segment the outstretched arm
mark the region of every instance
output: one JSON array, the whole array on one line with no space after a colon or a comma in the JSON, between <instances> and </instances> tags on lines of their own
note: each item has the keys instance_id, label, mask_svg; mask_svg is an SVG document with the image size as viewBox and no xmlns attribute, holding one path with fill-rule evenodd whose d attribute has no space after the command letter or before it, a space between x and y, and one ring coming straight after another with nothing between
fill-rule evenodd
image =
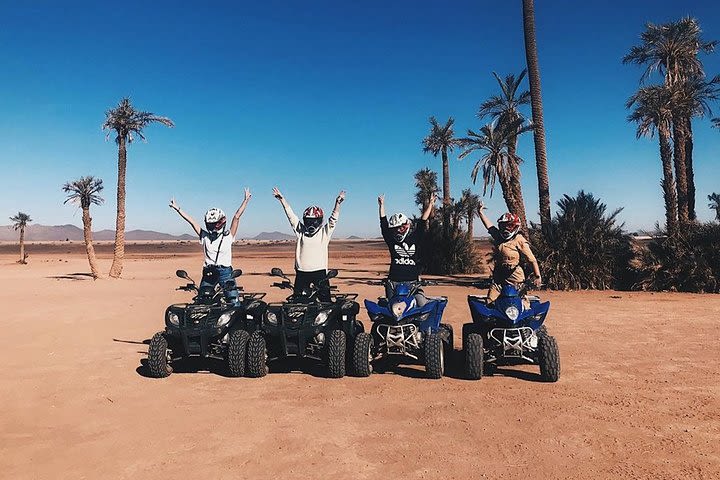
<instances>
[{"instance_id":1,"label":"outstretched arm","mask_svg":"<svg viewBox=\"0 0 720 480\"><path fill-rule=\"evenodd\" d=\"M243 214L252 196L249 189L245 187L245 195L244 199L242 203L234 215L233 218L230 229L231 236L234 238L237 232L240 218Z\"/></svg>"},{"instance_id":2,"label":"outstretched arm","mask_svg":"<svg viewBox=\"0 0 720 480\"><path fill-rule=\"evenodd\" d=\"M489 230L493 225L489 218L487 216L484 211L486 208L483 202L481 202L479 207L478 210L478 214L485 228Z\"/></svg>"},{"instance_id":3,"label":"outstretched arm","mask_svg":"<svg viewBox=\"0 0 720 480\"><path fill-rule=\"evenodd\" d=\"M379 217L382 218L386 216L384 202L384 194L382 194L378 196L379 213Z\"/></svg>"},{"instance_id":4,"label":"outstretched arm","mask_svg":"<svg viewBox=\"0 0 720 480\"><path fill-rule=\"evenodd\" d=\"M277 187L273 187L273 193L274 197L279 200L284 210L293 230L297 232L297 228L299 223L299 219L293 211L291 207L285 198L282 194Z\"/></svg>"},{"instance_id":5,"label":"outstretched arm","mask_svg":"<svg viewBox=\"0 0 720 480\"><path fill-rule=\"evenodd\" d=\"M421 219L426 222L432 213L434 206L435 203L437 199L437 193L433 192L431 195L428 205L422 215Z\"/></svg>"},{"instance_id":6,"label":"outstretched arm","mask_svg":"<svg viewBox=\"0 0 720 480\"><path fill-rule=\"evenodd\" d=\"M169 206L173 209L186 221L190 224L199 237L201 233L201 228L193 218L189 215L182 211L175 201L173 196L170 202Z\"/></svg>"},{"instance_id":7,"label":"outstretched arm","mask_svg":"<svg viewBox=\"0 0 720 480\"><path fill-rule=\"evenodd\" d=\"M339 217L340 206L345 198L345 191L343 190L337 195L335 203L334 208L328 220L328 224L330 228L334 228L336 224Z\"/></svg>"},{"instance_id":8,"label":"outstretched arm","mask_svg":"<svg viewBox=\"0 0 720 480\"><path fill-rule=\"evenodd\" d=\"M532 265L533 271L535 277L534 281L535 285L539 287L542 283L541 274L539 267L539 264L531 249L529 242L523 237L520 243L520 251L527 259Z\"/></svg>"}]
</instances>

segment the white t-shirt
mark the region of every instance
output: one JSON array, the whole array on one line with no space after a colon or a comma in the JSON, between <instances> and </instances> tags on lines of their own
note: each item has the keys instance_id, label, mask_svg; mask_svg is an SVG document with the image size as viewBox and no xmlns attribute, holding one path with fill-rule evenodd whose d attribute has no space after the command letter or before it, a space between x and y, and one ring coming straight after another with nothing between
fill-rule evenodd
<instances>
[{"instance_id":1,"label":"white t-shirt","mask_svg":"<svg viewBox=\"0 0 720 480\"><path fill-rule=\"evenodd\" d=\"M331 214L327 222L312 236L304 234L305 227L289 206L286 211L289 221L297 238L295 264L295 268L300 271L309 272L328 269L328 246L336 225L337 219L335 212Z\"/></svg>"},{"instance_id":2,"label":"white t-shirt","mask_svg":"<svg viewBox=\"0 0 720 480\"><path fill-rule=\"evenodd\" d=\"M215 265L228 267L232 266L232 244L234 240L233 236L227 231L217 235L212 241L210 233L202 228L199 240L204 250L204 266L208 266Z\"/></svg>"}]
</instances>

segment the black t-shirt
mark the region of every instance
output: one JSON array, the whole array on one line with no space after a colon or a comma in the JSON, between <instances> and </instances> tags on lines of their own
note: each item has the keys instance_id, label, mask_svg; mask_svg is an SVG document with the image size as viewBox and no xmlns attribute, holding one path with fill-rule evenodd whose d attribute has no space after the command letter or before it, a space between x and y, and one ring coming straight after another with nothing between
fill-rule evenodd
<instances>
[{"instance_id":1,"label":"black t-shirt","mask_svg":"<svg viewBox=\"0 0 720 480\"><path fill-rule=\"evenodd\" d=\"M391 260L389 275L389 279L396 282L402 282L418 280L420 272L420 266L419 264L421 243L426 230L426 222L422 220L415 221L410 231L402 242L397 242L391 232L389 227L387 218L384 215L380 220L382 236L386 243L390 252Z\"/></svg>"}]
</instances>

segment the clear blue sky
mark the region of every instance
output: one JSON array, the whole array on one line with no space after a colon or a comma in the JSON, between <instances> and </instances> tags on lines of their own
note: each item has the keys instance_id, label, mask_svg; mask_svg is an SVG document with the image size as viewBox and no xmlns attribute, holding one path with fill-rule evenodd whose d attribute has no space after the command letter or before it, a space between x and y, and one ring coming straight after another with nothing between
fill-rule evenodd
<instances>
[{"instance_id":1,"label":"clear blue sky","mask_svg":"<svg viewBox=\"0 0 720 480\"><path fill-rule=\"evenodd\" d=\"M106 110L127 94L139 108L171 117L178 125L173 130L154 125L146 131L149 142L132 144L128 153L127 227L184 233L189 229L166 205L173 194L183 208L199 219L209 206L220 206L230 215L242 200L242 187L249 186L255 194L242 223L239 237L269 230L290 230L270 188L278 184L298 212L311 201L329 210L338 189L348 190L337 235L377 234L376 194L385 192L389 209L414 213L412 174L425 165L440 170L440 161L421 152L421 140L428 130L427 116L455 117L459 134L482 125L475 115L479 104L498 89L490 72L517 73L524 67L521 1L380 1L232 2L202 5L198 2L121 2L121 9L105 2L2 2L3 27L0 31L0 162L0 207L5 218L23 209L41 224L82 224L78 210L62 204L61 183L89 173L104 179L106 204L93 209L94 229L114 228L117 147L99 130ZM705 1L537 1L536 14L553 208L560 195L584 189L601 197L612 208L625 206L621 218L629 229L650 228L663 218L657 141L635 139L635 127L626 122L625 100L637 88L641 69L621 64L621 58L637 40L646 21L665 22L689 14L699 18L707 39L720 39L720 3ZM720 133L705 121L695 124L695 165L700 219L710 219L706 194L720 190ZM537 219L537 190L531 134L521 139L523 187L530 219ZM451 173L453 196L469 185L473 161L452 158ZM720 74L720 52L703 58L708 74ZM487 202L493 215L500 214L504 206L498 193Z\"/></svg>"}]
</instances>

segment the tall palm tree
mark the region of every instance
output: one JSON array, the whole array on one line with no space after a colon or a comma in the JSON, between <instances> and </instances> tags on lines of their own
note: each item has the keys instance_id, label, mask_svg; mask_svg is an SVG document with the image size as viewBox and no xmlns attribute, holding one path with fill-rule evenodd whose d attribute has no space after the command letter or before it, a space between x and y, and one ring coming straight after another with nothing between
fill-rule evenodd
<instances>
[{"instance_id":1,"label":"tall palm tree","mask_svg":"<svg viewBox=\"0 0 720 480\"><path fill-rule=\"evenodd\" d=\"M530 88L532 117L538 184L540 215L542 230L546 233L551 219L550 198L544 123L541 93L540 76L536 40L534 6L534 0L523 0L523 21L525 49Z\"/></svg>"},{"instance_id":2,"label":"tall palm tree","mask_svg":"<svg viewBox=\"0 0 720 480\"><path fill-rule=\"evenodd\" d=\"M20 249L20 259L17 263L23 264L27 264L27 255L25 252L24 235L25 237L25 229L32 220L29 215L22 212L18 212L18 214L9 218L13 223L13 227L15 231L20 231L19 243Z\"/></svg>"},{"instance_id":3,"label":"tall palm tree","mask_svg":"<svg viewBox=\"0 0 720 480\"><path fill-rule=\"evenodd\" d=\"M454 120L451 116L444 125L440 125L434 116L430 116L429 120L431 127L429 134L423 140L423 151L431 154L436 157L441 154L443 170L443 207L445 207L444 223L447 227L449 218L449 212L452 202L450 195L450 180L448 152L453 152L454 149L460 145L459 140L454 137Z\"/></svg>"},{"instance_id":4,"label":"tall palm tree","mask_svg":"<svg viewBox=\"0 0 720 480\"><path fill-rule=\"evenodd\" d=\"M461 202L464 208L464 213L467 223L468 235L471 240L474 236L474 219L478 214L479 208L482 203L480 198L477 194L473 194L470 189L464 189L462 192Z\"/></svg>"},{"instance_id":5,"label":"tall palm tree","mask_svg":"<svg viewBox=\"0 0 720 480\"><path fill-rule=\"evenodd\" d=\"M708 205L709 209L715 210L716 221L720 222L720 194L714 193L707 196L710 202Z\"/></svg>"},{"instance_id":6,"label":"tall palm tree","mask_svg":"<svg viewBox=\"0 0 720 480\"><path fill-rule=\"evenodd\" d=\"M134 142L134 135L145 141L143 129L153 123L159 123L169 127L174 127L173 121L166 117L157 116L152 113L136 110L131 104L129 98L123 98L116 107L106 112L106 119L102 126L102 130L107 130L108 137L112 131L116 134L115 141L118 146L118 177L117 200L117 210L115 240L113 260L109 275L114 278L120 277L123 267L125 239L125 210L126 190L125 186L126 180L127 144Z\"/></svg>"},{"instance_id":7,"label":"tall palm tree","mask_svg":"<svg viewBox=\"0 0 720 480\"><path fill-rule=\"evenodd\" d=\"M628 117L629 121L637 123L636 137L646 136L651 137L657 132L659 139L663 176L662 184L666 215L666 227L670 235L675 235L678 231L678 209L677 192L673 176L672 163L672 153L670 144L673 101L673 92L666 86L651 86L642 88L628 100L626 106L633 109Z\"/></svg>"},{"instance_id":8,"label":"tall palm tree","mask_svg":"<svg viewBox=\"0 0 720 480\"><path fill-rule=\"evenodd\" d=\"M496 180L500 183L504 200L509 211L521 217L521 227L523 232L527 232L524 204L521 190L513 188L513 171L519 176L519 164L523 161L516 152L511 152L508 146L512 138L532 127L523 124L523 119L518 119L512 122L493 122L482 127L479 133L468 129L466 138L461 139L463 150L458 158L462 159L475 152L481 152L482 156L476 163L470 174L474 184L482 167L483 189L483 195L487 195L487 188L490 187L490 196L492 196Z\"/></svg>"},{"instance_id":9,"label":"tall palm tree","mask_svg":"<svg viewBox=\"0 0 720 480\"><path fill-rule=\"evenodd\" d=\"M695 18L685 17L677 21L659 25L648 23L645 30L641 35L641 44L632 47L630 51L623 59L623 63L631 63L646 66L640 82L644 81L652 74L656 72L664 76L664 85L673 88L692 79L702 79L704 75L703 65L698 57L699 53L711 53L718 42L702 40L699 23ZM673 134L674 158L676 165L678 208L679 220L681 224L695 218L695 192L692 153L693 148L691 118L683 108L673 112Z\"/></svg>"},{"instance_id":10,"label":"tall palm tree","mask_svg":"<svg viewBox=\"0 0 720 480\"><path fill-rule=\"evenodd\" d=\"M714 127L720 129L720 118L713 118L712 121Z\"/></svg>"},{"instance_id":11,"label":"tall palm tree","mask_svg":"<svg viewBox=\"0 0 720 480\"><path fill-rule=\"evenodd\" d=\"M481 104L478 114L479 119L488 116L503 125L517 127L517 131L508 128L507 150L510 158L514 158L516 153L519 135L532 129L519 109L523 105L530 104L530 92L526 90L518 93L521 84L526 74L525 69L516 77L511 74L502 79L493 71L493 75L500 86L501 94L492 96ZM509 187L513 190L512 195L514 199L514 204L511 211L519 215L523 226L527 226L525 208L522 191L520 168L518 162L508 162Z\"/></svg>"},{"instance_id":12,"label":"tall palm tree","mask_svg":"<svg viewBox=\"0 0 720 480\"><path fill-rule=\"evenodd\" d=\"M91 176L85 176L73 181L66 182L61 189L68 195L64 203L70 202L79 206L82 210L82 215L84 240L92 277L96 279L100 276L93 244L92 235L92 219L90 215L90 207L92 204L101 205L104 200L99 194L103 189L103 180Z\"/></svg>"},{"instance_id":13,"label":"tall palm tree","mask_svg":"<svg viewBox=\"0 0 720 480\"><path fill-rule=\"evenodd\" d=\"M424 212L427 208L433 194L438 191L437 177L437 173L428 168L424 168L415 173L414 177L415 179L415 185L417 189L415 196L415 202L420 208L421 212Z\"/></svg>"}]
</instances>

